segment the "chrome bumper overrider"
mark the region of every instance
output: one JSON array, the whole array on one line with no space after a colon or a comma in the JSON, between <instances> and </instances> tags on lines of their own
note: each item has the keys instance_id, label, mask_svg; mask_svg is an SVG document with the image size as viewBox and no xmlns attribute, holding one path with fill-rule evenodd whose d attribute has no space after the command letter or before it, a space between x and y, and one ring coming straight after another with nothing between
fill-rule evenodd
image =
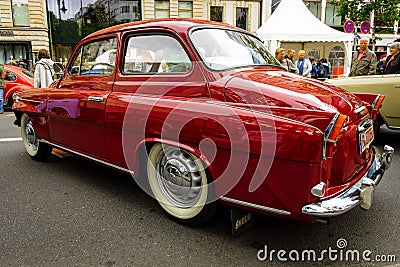
<instances>
[{"instance_id":1,"label":"chrome bumper overrider","mask_svg":"<svg viewBox=\"0 0 400 267\"><path fill-rule=\"evenodd\" d=\"M308 215L320 217L330 217L342 214L359 205L364 209L369 209L372 204L373 191L383 176L385 170L389 168L391 163L394 151L392 147L385 145L382 154L378 148L374 147L375 153L375 158L366 174L355 184L339 195L330 199L324 200L320 202L308 204L302 208L302 213Z\"/></svg>"}]
</instances>

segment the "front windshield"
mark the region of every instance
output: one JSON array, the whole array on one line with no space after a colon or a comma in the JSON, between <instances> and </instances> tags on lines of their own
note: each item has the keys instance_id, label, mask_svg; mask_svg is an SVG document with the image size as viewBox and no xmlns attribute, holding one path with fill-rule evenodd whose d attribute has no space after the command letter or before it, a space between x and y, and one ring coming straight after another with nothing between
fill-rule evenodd
<instances>
[{"instance_id":1,"label":"front windshield","mask_svg":"<svg viewBox=\"0 0 400 267\"><path fill-rule=\"evenodd\" d=\"M280 64L267 50L260 40L248 34L232 30L222 29L200 29L193 32L190 37L194 45L205 64L210 68L218 71L236 67L246 66L269 65L275 65L280 66Z\"/></svg>"}]
</instances>

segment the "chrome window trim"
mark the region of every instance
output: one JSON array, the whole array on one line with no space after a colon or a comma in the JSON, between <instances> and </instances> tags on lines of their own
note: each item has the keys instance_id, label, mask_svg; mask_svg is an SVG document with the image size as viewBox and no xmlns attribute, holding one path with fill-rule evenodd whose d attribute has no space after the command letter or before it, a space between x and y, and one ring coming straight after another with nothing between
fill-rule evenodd
<instances>
[{"instance_id":1,"label":"chrome window trim","mask_svg":"<svg viewBox=\"0 0 400 267\"><path fill-rule=\"evenodd\" d=\"M87 155L59 145L53 143L43 139L39 140L39 141L50 145L54 147L62 150L76 155L81 157L86 158L95 162L103 164L107 166L121 171L126 172L132 175L133 177L134 173L135 172L121 167L104 161Z\"/></svg>"},{"instance_id":2,"label":"chrome window trim","mask_svg":"<svg viewBox=\"0 0 400 267\"><path fill-rule=\"evenodd\" d=\"M220 200L231 203L239 205L256 209L260 210L274 213L282 215L290 216L292 214L288 211L282 210L264 206L256 204L243 201L226 197L220 197Z\"/></svg>"}]
</instances>

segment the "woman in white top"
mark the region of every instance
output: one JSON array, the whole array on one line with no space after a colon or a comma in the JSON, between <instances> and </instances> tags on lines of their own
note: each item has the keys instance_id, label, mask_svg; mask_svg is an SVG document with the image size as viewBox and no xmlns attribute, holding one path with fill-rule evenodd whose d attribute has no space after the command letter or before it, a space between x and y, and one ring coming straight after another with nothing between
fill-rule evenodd
<instances>
[{"instance_id":1,"label":"woman in white top","mask_svg":"<svg viewBox=\"0 0 400 267\"><path fill-rule=\"evenodd\" d=\"M53 77L54 73L54 67L53 69L54 62L50 59L50 55L48 51L45 49L41 49L40 51L39 49L38 58L40 60L35 63L34 72L34 87L37 88L46 88L54 81Z\"/></svg>"},{"instance_id":2,"label":"woman in white top","mask_svg":"<svg viewBox=\"0 0 400 267\"><path fill-rule=\"evenodd\" d=\"M311 77L312 65L309 59L305 58L305 51L303 50L301 50L298 52L298 56L299 58L295 63L296 66L299 71L299 74L306 77Z\"/></svg>"}]
</instances>

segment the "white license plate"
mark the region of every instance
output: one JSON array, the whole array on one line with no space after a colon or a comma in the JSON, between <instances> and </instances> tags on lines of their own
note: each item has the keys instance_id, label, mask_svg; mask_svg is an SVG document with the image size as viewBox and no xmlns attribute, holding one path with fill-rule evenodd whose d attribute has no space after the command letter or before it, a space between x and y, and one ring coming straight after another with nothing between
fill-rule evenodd
<instances>
[{"instance_id":1,"label":"white license plate","mask_svg":"<svg viewBox=\"0 0 400 267\"><path fill-rule=\"evenodd\" d=\"M374 138L374 130L372 125L371 127L360 133L359 134L359 152L360 154L364 152L370 145L373 142Z\"/></svg>"}]
</instances>

